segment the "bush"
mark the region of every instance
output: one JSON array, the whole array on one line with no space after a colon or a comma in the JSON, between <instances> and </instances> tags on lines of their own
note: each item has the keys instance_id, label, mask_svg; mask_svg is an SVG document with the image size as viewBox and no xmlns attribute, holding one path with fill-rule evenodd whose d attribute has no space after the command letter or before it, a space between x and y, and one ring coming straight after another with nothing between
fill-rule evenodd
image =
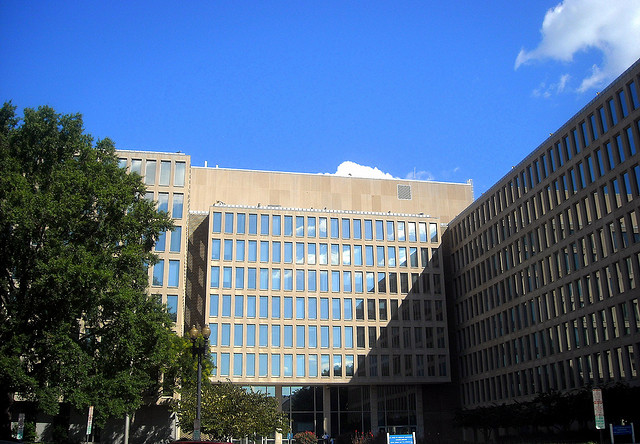
<instances>
[{"instance_id":1,"label":"bush","mask_svg":"<svg viewBox=\"0 0 640 444\"><path fill-rule=\"evenodd\" d=\"M294 440L296 444L317 444L318 440L318 439L314 433L310 431L303 431L305 432L300 432L294 435Z\"/></svg>"}]
</instances>

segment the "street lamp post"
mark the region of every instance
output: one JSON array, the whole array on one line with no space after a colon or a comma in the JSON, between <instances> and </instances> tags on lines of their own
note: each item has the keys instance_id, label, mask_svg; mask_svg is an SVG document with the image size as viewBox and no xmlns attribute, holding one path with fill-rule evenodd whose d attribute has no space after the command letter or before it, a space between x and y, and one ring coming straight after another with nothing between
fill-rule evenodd
<instances>
[{"instance_id":1,"label":"street lamp post","mask_svg":"<svg viewBox=\"0 0 640 444\"><path fill-rule=\"evenodd\" d=\"M208 345L208 341L211 331L209 327L205 325L200 331L195 325L189 330L189 335L192 342L192 352L195 357L196 353L198 358L197 375L197 393L196 414L196 418L194 421L194 429L193 436L194 440L200 440L201 406L201 390L202 368L202 358Z\"/></svg>"}]
</instances>

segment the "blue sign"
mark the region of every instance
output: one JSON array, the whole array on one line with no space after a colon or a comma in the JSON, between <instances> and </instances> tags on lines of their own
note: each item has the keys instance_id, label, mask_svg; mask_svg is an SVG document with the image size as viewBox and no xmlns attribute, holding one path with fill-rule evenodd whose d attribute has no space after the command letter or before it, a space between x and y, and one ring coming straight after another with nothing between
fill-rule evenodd
<instances>
[{"instance_id":1,"label":"blue sign","mask_svg":"<svg viewBox=\"0 0 640 444\"><path fill-rule=\"evenodd\" d=\"M413 435L411 434L404 434L402 435L389 435L389 444L414 444L413 439Z\"/></svg>"},{"instance_id":2,"label":"blue sign","mask_svg":"<svg viewBox=\"0 0 640 444\"><path fill-rule=\"evenodd\" d=\"M631 425L619 426L613 425L612 427L614 436L615 435L631 435L633 431Z\"/></svg>"}]
</instances>

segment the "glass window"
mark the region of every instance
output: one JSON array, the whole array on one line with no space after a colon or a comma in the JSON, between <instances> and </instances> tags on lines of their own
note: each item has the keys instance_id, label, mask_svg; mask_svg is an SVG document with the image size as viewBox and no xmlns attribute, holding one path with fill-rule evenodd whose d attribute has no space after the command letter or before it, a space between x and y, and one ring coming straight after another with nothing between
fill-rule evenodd
<instances>
[{"instance_id":1,"label":"glass window","mask_svg":"<svg viewBox=\"0 0 640 444\"><path fill-rule=\"evenodd\" d=\"M183 194L175 193L173 195L172 213L172 217L176 219L180 219L182 218L183 208Z\"/></svg>"},{"instance_id":2,"label":"glass window","mask_svg":"<svg viewBox=\"0 0 640 444\"><path fill-rule=\"evenodd\" d=\"M406 240L405 229L405 222L403 222L399 221L398 223L397 221L398 231L398 241L404 241Z\"/></svg>"},{"instance_id":3,"label":"glass window","mask_svg":"<svg viewBox=\"0 0 640 444\"><path fill-rule=\"evenodd\" d=\"M221 326L221 338L220 336L222 346L230 346L230 335L231 337L230 328L230 324L224 322Z\"/></svg>"},{"instance_id":4,"label":"glass window","mask_svg":"<svg viewBox=\"0 0 640 444\"><path fill-rule=\"evenodd\" d=\"M271 375L275 377L279 377L280 375L280 354L272 354L271 357L272 361L271 370Z\"/></svg>"},{"instance_id":5,"label":"glass window","mask_svg":"<svg viewBox=\"0 0 640 444\"><path fill-rule=\"evenodd\" d=\"M168 295L167 298L167 311L170 316L170 317L173 322L177 322L178 295Z\"/></svg>"},{"instance_id":6,"label":"glass window","mask_svg":"<svg viewBox=\"0 0 640 444\"><path fill-rule=\"evenodd\" d=\"M345 326L344 331L344 336L345 336L344 340L344 344L345 348L353 348L353 327L349 326Z\"/></svg>"},{"instance_id":7,"label":"glass window","mask_svg":"<svg viewBox=\"0 0 640 444\"><path fill-rule=\"evenodd\" d=\"M310 354L312 355L308 355L308 376L311 377L317 377L318 375L318 364L317 355L315 354Z\"/></svg>"},{"instance_id":8,"label":"glass window","mask_svg":"<svg viewBox=\"0 0 640 444\"><path fill-rule=\"evenodd\" d=\"M131 173L137 173L135 174L141 175L142 160L140 159L132 159L131 162Z\"/></svg>"},{"instance_id":9,"label":"glass window","mask_svg":"<svg viewBox=\"0 0 640 444\"><path fill-rule=\"evenodd\" d=\"M337 293L335 292L340 292L340 272L338 271L332 271L331 274L331 286L332 292Z\"/></svg>"},{"instance_id":10,"label":"glass window","mask_svg":"<svg viewBox=\"0 0 640 444\"><path fill-rule=\"evenodd\" d=\"M168 186L170 183L171 161L161 161L160 164L160 170L159 185L164 186Z\"/></svg>"},{"instance_id":11,"label":"glass window","mask_svg":"<svg viewBox=\"0 0 640 444\"><path fill-rule=\"evenodd\" d=\"M272 244L272 253L271 251L272 257L272 262L276 263L280 263L281 261L281 243L278 241L273 241Z\"/></svg>"},{"instance_id":12,"label":"glass window","mask_svg":"<svg viewBox=\"0 0 640 444\"><path fill-rule=\"evenodd\" d=\"M416 224L415 222L408 222L407 226L408 228L408 237L409 241L413 242L417 241Z\"/></svg>"},{"instance_id":13,"label":"glass window","mask_svg":"<svg viewBox=\"0 0 640 444\"><path fill-rule=\"evenodd\" d=\"M297 354L296 357L296 377L305 377L306 374L305 369L305 355L301 354Z\"/></svg>"},{"instance_id":14,"label":"glass window","mask_svg":"<svg viewBox=\"0 0 640 444\"><path fill-rule=\"evenodd\" d=\"M329 326L321 326L321 348L329 348Z\"/></svg>"},{"instance_id":15,"label":"glass window","mask_svg":"<svg viewBox=\"0 0 640 444\"><path fill-rule=\"evenodd\" d=\"M380 241L384 240L384 228L383 221L381 220L376 220L375 224L376 228L376 240Z\"/></svg>"},{"instance_id":16,"label":"glass window","mask_svg":"<svg viewBox=\"0 0 640 444\"><path fill-rule=\"evenodd\" d=\"M316 235L316 218L314 217L307 217L307 236L310 237L315 237Z\"/></svg>"},{"instance_id":17,"label":"glass window","mask_svg":"<svg viewBox=\"0 0 640 444\"><path fill-rule=\"evenodd\" d=\"M396 265L396 251L395 247L391 246L389 246L387 250L388 258L388 266L391 267L395 267Z\"/></svg>"},{"instance_id":18,"label":"glass window","mask_svg":"<svg viewBox=\"0 0 640 444\"><path fill-rule=\"evenodd\" d=\"M314 297L309 297L308 300L308 318L311 319L317 319L317 299Z\"/></svg>"},{"instance_id":19,"label":"glass window","mask_svg":"<svg viewBox=\"0 0 640 444\"><path fill-rule=\"evenodd\" d=\"M284 263L292 263L293 261L293 243L291 242L284 242Z\"/></svg>"},{"instance_id":20,"label":"glass window","mask_svg":"<svg viewBox=\"0 0 640 444\"><path fill-rule=\"evenodd\" d=\"M315 265L316 263L316 244L314 243L308 243L307 246L307 263L310 265Z\"/></svg>"},{"instance_id":21,"label":"glass window","mask_svg":"<svg viewBox=\"0 0 640 444\"><path fill-rule=\"evenodd\" d=\"M340 252L339 245L337 244L331 244L331 265L339 265L340 256Z\"/></svg>"},{"instance_id":22,"label":"glass window","mask_svg":"<svg viewBox=\"0 0 640 444\"><path fill-rule=\"evenodd\" d=\"M435 223L429 223L429 230L430 238L430 242L438 242L437 228L437 224Z\"/></svg>"},{"instance_id":23,"label":"glass window","mask_svg":"<svg viewBox=\"0 0 640 444\"><path fill-rule=\"evenodd\" d=\"M230 317L231 315L231 295L223 295L222 298L222 316L225 317Z\"/></svg>"},{"instance_id":24,"label":"glass window","mask_svg":"<svg viewBox=\"0 0 640 444\"><path fill-rule=\"evenodd\" d=\"M233 257L233 240L231 239L225 239L224 242L224 250L223 257L225 261L231 261Z\"/></svg>"},{"instance_id":25,"label":"glass window","mask_svg":"<svg viewBox=\"0 0 640 444\"><path fill-rule=\"evenodd\" d=\"M326 265L328 262L328 245L326 244L321 243L320 245L319 243L319 259L318 263L321 265Z\"/></svg>"},{"instance_id":26,"label":"glass window","mask_svg":"<svg viewBox=\"0 0 640 444\"><path fill-rule=\"evenodd\" d=\"M320 319L324 320L328 320L329 318L329 299L327 298L320 298Z\"/></svg>"},{"instance_id":27,"label":"glass window","mask_svg":"<svg viewBox=\"0 0 640 444\"><path fill-rule=\"evenodd\" d=\"M351 246L349 245L343 245L342 248L342 261L343 265L351 265Z\"/></svg>"},{"instance_id":28,"label":"glass window","mask_svg":"<svg viewBox=\"0 0 640 444\"><path fill-rule=\"evenodd\" d=\"M344 319L347 320L351 320L352 318L352 299L350 298L345 298L344 301Z\"/></svg>"},{"instance_id":29,"label":"glass window","mask_svg":"<svg viewBox=\"0 0 640 444\"><path fill-rule=\"evenodd\" d=\"M269 215L265 214L261 214L261 219L260 234L263 235L268 235L269 233Z\"/></svg>"},{"instance_id":30,"label":"glass window","mask_svg":"<svg viewBox=\"0 0 640 444\"><path fill-rule=\"evenodd\" d=\"M342 346L341 331L341 327L339 326L333 326L332 329L333 343L332 341L333 347L334 348L341 348Z\"/></svg>"},{"instance_id":31,"label":"glass window","mask_svg":"<svg viewBox=\"0 0 640 444\"><path fill-rule=\"evenodd\" d=\"M258 374L259 377L267 377L268 375L268 354L264 353L260 353L259 355Z\"/></svg>"},{"instance_id":32,"label":"glass window","mask_svg":"<svg viewBox=\"0 0 640 444\"><path fill-rule=\"evenodd\" d=\"M243 345L243 325L241 324L234 324L234 346L237 347L242 347Z\"/></svg>"},{"instance_id":33,"label":"glass window","mask_svg":"<svg viewBox=\"0 0 640 444\"><path fill-rule=\"evenodd\" d=\"M365 261L366 266L373 266L374 264L373 250L373 246L369 245L365 245L365 251L366 263Z\"/></svg>"},{"instance_id":34,"label":"glass window","mask_svg":"<svg viewBox=\"0 0 640 444\"><path fill-rule=\"evenodd\" d=\"M362 246L360 245L355 245L353 246L354 252L354 265L358 266L362 266L363 264L362 251Z\"/></svg>"},{"instance_id":35,"label":"glass window","mask_svg":"<svg viewBox=\"0 0 640 444\"><path fill-rule=\"evenodd\" d=\"M306 245L302 242L296 242L296 264L304 264L304 256L305 254L304 249L304 245Z\"/></svg>"},{"instance_id":36,"label":"glass window","mask_svg":"<svg viewBox=\"0 0 640 444\"><path fill-rule=\"evenodd\" d=\"M212 266L211 269L211 276L210 287L213 288L218 288L219 286L219 266ZM154 277L153 281L155 285L159 285L157 284L156 284L155 269L158 265L157 263L154 267Z\"/></svg>"},{"instance_id":37,"label":"glass window","mask_svg":"<svg viewBox=\"0 0 640 444\"><path fill-rule=\"evenodd\" d=\"M249 234L257 234L257 214L249 214Z\"/></svg>"},{"instance_id":38,"label":"glass window","mask_svg":"<svg viewBox=\"0 0 640 444\"><path fill-rule=\"evenodd\" d=\"M297 271L296 269L296 291L300 292L305 290L305 276L304 274L305 270L298 269Z\"/></svg>"},{"instance_id":39,"label":"glass window","mask_svg":"<svg viewBox=\"0 0 640 444\"><path fill-rule=\"evenodd\" d=\"M256 262L257 260L257 241L253 240L249 240L248 243L248 261L251 262Z\"/></svg>"},{"instance_id":40,"label":"glass window","mask_svg":"<svg viewBox=\"0 0 640 444\"><path fill-rule=\"evenodd\" d=\"M281 286L281 270L279 269L272 269L271 275L272 279L271 284L271 288L274 290L280 290Z\"/></svg>"},{"instance_id":41,"label":"glass window","mask_svg":"<svg viewBox=\"0 0 640 444\"><path fill-rule=\"evenodd\" d=\"M164 193L160 192L162 193L158 193L158 211L167 213L168 211L168 207L169 193Z\"/></svg>"},{"instance_id":42,"label":"glass window","mask_svg":"<svg viewBox=\"0 0 640 444\"><path fill-rule=\"evenodd\" d=\"M168 283L168 287L179 287L179 280L180 260L169 260Z\"/></svg>"},{"instance_id":43,"label":"glass window","mask_svg":"<svg viewBox=\"0 0 640 444\"><path fill-rule=\"evenodd\" d=\"M356 239L361 239L362 235L361 220L357 219L353 219L353 238Z\"/></svg>"},{"instance_id":44,"label":"glass window","mask_svg":"<svg viewBox=\"0 0 640 444\"><path fill-rule=\"evenodd\" d=\"M303 325L300 325L296 326L296 347L299 348L304 348L305 346L305 326Z\"/></svg>"},{"instance_id":45,"label":"glass window","mask_svg":"<svg viewBox=\"0 0 640 444\"><path fill-rule=\"evenodd\" d=\"M156 169L156 161L154 160L147 160L146 163L145 184L148 185L152 185L155 183Z\"/></svg>"},{"instance_id":46,"label":"glass window","mask_svg":"<svg viewBox=\"0 0 640 444\"><path fill-rule=\"evenodd\" d=\"M230 358L230 354L228 353L221 353L220 358L220 376L229 376Z\"/></svg>"},{"instance_id":47,"label":"glass window","mask_svg":"<svg viewBox=\"0 0 640 444\"><path fill-rule=\"evenodd\" d=\"M213 215L212 228L212 232L215 233L219 233L221 232L221 228L222 214L218 212L214 212Z\"/></svg>"},{"instance_id":48,"label":"glass window","mask_svg":"<svg viewBox=\"0 0 640 444\"><path fill-rule=\"evenodd\" d=\"M384 267L385 265L385 261L384 246L377 246L376 249L377 261L377 265L380 266Z\"/></svg>"},{"instance_id":49,"label":"glass window","mask_svg":"<svg viewBox=\"0 0 640 444\"><path fill-rule=\"evenodd\" d=\"M210 305L210 309L209 316L212 317L217 317L218 315L218 310L219 296L216 294L211 294L209 303Z\"/></svg>"},{"instance_id":50,"label":"glass window","mask_svg":"<svg viewBox=\"0 0 640 444\"><path fill-rule=\"evenodd\" d=\"M234 316L239 317L243 317L244 311L244 299L242 295L236 295L235 298Z\"/></svg>"},{"instance_id":51,"label":"glass window","mask_svg":"<svg viewBox=\"0 0 640 444\"><path fill-rule=\"evenodd\" d=\"M337 218L332 218L330 219L331 225L331 238L336 239L340 238L339 227L339 219Z\"/></svg>"},{"instance_id":52,"label":"glass window","mask_svg":"<svg viewBox=\"0 0 640 444\"><path fill-rule=\"evenodd\" d=\"M155 246L155 251L160 252L164 252L166 247L166 231L161 231L156 241ZM213 251L212 254L213 256Z\"/></svg>"},{"instance_id":53,"label":"glass window","mask_svg":"<svg viewBox=\"0 0 640 444\"><path fill-rule=\"evenodd\" d=\"M223 267L223 288L227 288L228 289L232 288L232 268L230 267Z\"/></svg>"},{"instance_id":54,"label":"glass window","mask_svg":"<svg viewBox=\"0 0 640 444\"><path fill-rule=\"evenodd\" d=\"M304 319L305 317L305 301L303 297L297 297L296 300L296 319Z\"/></svg>"},{"instance_id":55,"label":"glass window","mask_svg":"<svg viewBox=\"0 0 640 444\"><path fill-rule=\"evenodd\" d=\"M323 292L328 292L328 271L326 270L320 270L320 291Z\"/></svg>"},{"instance_id":56,"label":"glass window","mask_svg":"<svg viewBox=\"0 0 640 444\"><path fill-rule=\"evenodd\" d=\"M267 241L260 241L260 262L264 263L269 262L269 242Z\"/></svg>"},{"instance_id":57,"label":"glass window","mask_svg":"<svg viewBox=\"0 0 640 444\"><path fill-rule=\"evenodd\" d=\"M272 218L272 235L278 236L281 235L281 216L279 215L273 215Z\"/></svg>"},{"instance_id":58,"label":"glass window","mask_svg":"<svg viewBox=\"0 0 640 444\"><path fill-rule=\"evenodd\" d=\"M332 298L332 320L340 320L341 318L341 300L338 298Z\"/></svg>"},{"instance_id":59,"label":"glass window","mask_svg":"<svg viewBox=\"0 0 640 444\"><path fill-rule=\"evenodd\" d=\"M350 237L350 219L343 218L342 221L342 238L345 239L349 239Z\"/></svg>"},{"instance_id":60,"label":"glass window","mask_svg":"<svg viewBox=\"0 0 640 444\"><path fill-rule=\"evenodd\" d=\"M249 377L254 377L255 375L255 354L253 353L247 353L246 356L246 376Z\"/></svg>"},{"instance_id":61,"label":"glass window","mask_svg":"<svg viewBox=\"0 0 640 444\"><path fill-rule=\"evenodd\" d=\"M236 273L235 274L235 289L244 289L244 268L240 267L239 267L235 269Z\"/></svg>"},{"instance_id":62,"label":"glass window","mask_svg":"<svg viewBox=\"0 0 640 444\"><path fill-rule=\"evenodd\" d=\"M269 288L269 270L265 268L261 268L260 271L260 290L268 290Z\"/></svg>"},{"instance_id":63,"label":"glass window","mask_svg":"<svg viewBox=\"0 0 640 444\"><path fill-rule=\"evenodd\" d=\"M349 271L345 271L341 274L343 274L343 292L348 293L352 292L351 272Z\"/></svg>"},{"instance_id":64,"label":"glass window","mask_svg":"<svg viewBox=\"0 0 640 444\"><path fill-rule=\"evenodd\" d=\"M389 241L391 241L395 240L395 233L394 222L392 221L387 221L386 223L387 231L386 233L388 242Z\"/></svg>"},{"instance_id":65,"label":"glass window","mask_svg":"<svg viewBox=\"0 0 640 444\"><path fill-rule=\"evenodd\" d=\"M233 233L234 225L233 227L234 221L234 213L226 212L225 213L225 217L224 232L228 234L232 234Z\"/></svg>"},{"instance_id":66,"label":"glass window","mask_svg":"<svg viewBox=\"0 0 640 444\"><path fill-rule=\"evenodd\" d=\"M292 348L293 346L293 326L291 325L284 325L283 331L284 333L284 340L283 344L285 348Z\"/></svg>"},{"instance_id":67,"label":"glass window","mask_svg":"<svg viewBox=\"0 0 640 444\"><path fill-rule=\"evenodd\" d=\"M308 273L307 286L309 292L313 292L317 291L317 281L316 270L308 270L307 273Z\"/></svg>"},{"instance_id":68,"label":"glass window","mask_svg":"<svg viewBox=\"0 0 640 444\"><path fill-rule=\"evenodd\" d=\"M293 298L291 297L284 297L284 319L292 319L293 315Z\"/></svg>"},{"instance_id":69,"label":"glass window","mask_svg":"<svg viewBox=\"0 0 640 444\"><path fill-rule=\"evenodd\" d=\"M324 377L329 377L330 375L330 355L326 354L322 354L321 357L321 376Z\"/></svg>"},{"instance_id":70,"label":"glass window","mask_svg":"<svg viewBox=\"0 0 640 444\"><path fill-rule=\"evenodd\" d=\"M175 163L174 186L178 186L180 187L184 186L185 182L186 163L184 162L177 162Z\"/></svg>"},{"instance_id":71,"label":"glass window","mask_svg":"<svg viewBox=\"0 0 640 444\"><path fill-rule=\"evenodd\" d=\"M365 240L372 240L373 238L373 225L372 220L365 220Z\"/></svg>"},{"instance_id":72,"label":"glass window","mask_svg":"<svg viewBox=\"0 0 640 444\"><path fill-rule=\"evenodd\" d=\"M420 242L425 242L427 241L426 224L425 222L420 222L419 225L419 238Z\"/></svg>"},{"instance_id":73,"label":"glass window","mask_svg":"<svg viewBox=\"0 0 640 444\"><path fill-rule=\"evenodd\" d=\"M268 325L264 324L260 324L259 327L259 346L262 347L267 347L268 345Z\"/></svg>"},{"instance_id":74,"label":"glass window","mask_svg":"<svg viewBox=\"0 0 640 444\"><path fill-rule=\"evenodd\" d=\"M296 236L299 237L303 237L304 235L304 216L296 216Z\"/></svg>"},{"instance_id":75,"label":"glass window","mask_svg":"<svg viewBox=\"0 0 640 444\"><path fill-rule=\"evenodd\" d=\"M271 343L272 347L280 347L281 340L280 335L280 325L272 325L271 328Z\"/></svg>"},{"instance_id":76,"label":"glass window","mask_svg":"<svg viewBox=\"0 0 640 444\"><path fill-rule=\"evenodd\" d=\"M260 296L259 301L260 301L259 314L260 318L267 318L268 316L268 297L266 296Z\"/></svg>"},{"instance_id":77,"label":"glass window","mask_svg":"<svg viewBox=\"0 0 640 444\"><path fill-rule=\"evenodd\" d=\"M327 236L327 218L325 217L320 217L319 220L319 225L318 229L320 238L326 238Z\"/></svg>"},{"instance_id":78,"label":"glass window","mask_svg":"<svg viewBox=\"0 0 640 444\"><path fill-rule=\"evenodd\" d=\"M308 336L309 348L317 348L317 326L308 326Z\"/></svg>"},{"instance_id":79,"label":"glass window","mask_svg":"<svg viewBox=\"0 0 640 444\"><path fill-rule=\"evenodd\" d=\"M289 269L285 269L284 272L284 290L287 291L292 291L293 289L293 270Z\"/></svg>"},{"instance_id":80,"label":"glass window","mask_svg":"<svg viewBox=\"0 0 640 444\"><path fill-rule=\"evenodd\" d=\"M355 271L354 274L355 292L358 293L362 293L363 291L363 273L359 271Z\"/></svg>"},{"instance_id":81,"label":"glass window","mask_svg":"<svg viewBox=\"0 0 640 444\"><path fill-rule=\"evenodd\" d=\"M289 237L292 236L293 232L293 217L291 216L284 216L284 235Z\"/></svg>"},{"instance_id":82,"label":"glass window","mask_svg":"<svg viewBox=\"0 0 640 444\"><path fill-rule=\"evenodd\" d=\"M236 240L236 255L235 260L241 262L245 260L245 241L243 240Z\"/></svg>"},{"instance_id":83,"label":"glass window","mask_svg":"<svg viewBox=\"0 0 640 444\"><path fill-rule=\"evenodd\" d=\"M272 318L275 319L279 319L280 317L280 297L278 296L273 296L272 299Z\"/></svg>"},{"instance_id":84,"label":"glass window","mask_svg":"<svg viewBox=\"0 0 640 444\"><path fill-rule=\"evenodd\" d=\"M359 298L355 299L356 319L359 320L364 320L364 299L357 299Z\"/></svg>"},{"instance_id":85,"label":"glass window","mask_svg":"<svg viewBox=\"0 0 640 444\"><path fill-rule=\"evenodd\" d=\"M366 273L366 277L367 293L371 293L375 292L375 274L372 272L368 272Z\"/></svg>"},{"instance_id":86,"label":"glass window","mask_svg":"<svg viewBox=\"0 0 640 444\"><path fill-rule=\"evenodd\" d=\"M247 317L250 318L255 318L256 314L256 296L250 295L248 296L247 297Z\"/></svg>"},{"instance_id":87,"label":"glass window","mask_svg":"<svg viewBox=\"0 0 640 444\"><path fill-rule=\"evenodd\" d=\"M340 355L333 355L334 360L333 365L333 371L334 377L341 377L342 375L342 356Z\"/></svg>"}]
</instances>

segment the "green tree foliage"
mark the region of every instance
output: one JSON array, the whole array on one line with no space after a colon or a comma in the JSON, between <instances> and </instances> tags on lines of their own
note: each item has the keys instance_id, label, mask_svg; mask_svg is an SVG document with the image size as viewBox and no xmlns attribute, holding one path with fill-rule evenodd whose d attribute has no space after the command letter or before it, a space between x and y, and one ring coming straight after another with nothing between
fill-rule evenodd
<instances>
[{"instance_id":1,"label":"green tree foliage","mask_svg":"<svg viewBox=\"0 0 640 444\"><path fill-rule=\"evenodd\" d=\"M145 189L139 176L126 174L118 165L113 143L107 139L95 142L84 130L81 115L59 115L52 108L25 109L23 119L16 116L15 107L8 103L0 109L0 283L0 385L4 400L7 393L16 392L34 401L47 413L56 414L60 401L79 409L95 405L95 421L99 424L109 417L131 413L141 405L143 394L156 383L158 373L171 354L171 321L160 302L147 296L147 266L155 260L151 250L160 231L171 229L173 225L166 214L158 214L153 203L144 199ZM9 426L3 416L4 432Z\"/></svg>"},{"instance_id":2,"label":"green tree foliage","mask_svg":"<svg viewBox=\"0 0 640 444\"><path fill-rule=\"evenodd\" d=\"M254 392L229 382L214 384L204 380L202 388L201 432L214 440L226 440L232 438L257 438L263 436L270 436L277 432L286 434L289 430L289 423L287 415L279 411L276 399L264 393ZM196 408L196 394L194 389L189 391L181 389L181 398L176 409L180 426L185 431L189 432L193 430Z\"/></svg>"}]
</instances>

